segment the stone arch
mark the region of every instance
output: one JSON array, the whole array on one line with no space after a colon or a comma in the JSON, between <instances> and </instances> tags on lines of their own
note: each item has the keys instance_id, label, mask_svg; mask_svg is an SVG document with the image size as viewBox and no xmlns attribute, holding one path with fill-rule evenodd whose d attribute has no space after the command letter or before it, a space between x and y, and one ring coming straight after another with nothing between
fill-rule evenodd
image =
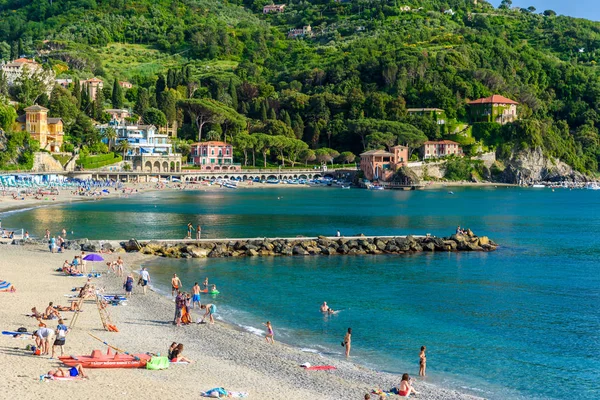
<instances>
[{"instance_id":1,"label":"stone arch","mask_svg":"<svg viewBox=\"0 0 600 400\"><path fill-rule=\"evenodd\" d=\"M147 161L145 164L144 169L145 172L152 172L152 163L151 161Z\"/></svg>"},{"instance_id":2,"label":"stone arch","mask_svg":"<svg viewBox=\"0 0 600 400\"><path fill-rule=\"evenodd\" d=\"M169 163L166 161L165 160L162 164L162 172L169 172Z\"/></svg>"},{"instance_id":3,"label":"stone arch","mask_svg":"<svg viewBox=\"0 0 600 400\"><path fill-rule=\"evenodd\" d=\"M247 175L243 175L242 178L243 180L247 180L248 178L248 176Z\"/></svg>"},{"instance_id":4,"label":"stone arch","mask_svg":"<svg viewBox=\"0 0 600 400\"><path fill-rule=\"evenodd\" d=\"M261 180L265 180L266 179L265 175L261 175L260 178Z\"/></svg>"},{"instance_id":5,"label":"stone arch","mask_svg":"<svg viewBox=\"0 0 600 400\"><path fill-rule=\"evenodd\" d=\"M176 170L176 172L181 172L181 162L179 161L177 161L175 166Z\"/></svg>"},{"instance_id":6,"label":"stone arch","mask_svg":"<svg viewBox=\"0 0 600 400\"><path fill-rule=\"evenodd\" d=\"M211 169L211 166L207 166L204 168L208 171L212 170Z\"/></svg>"},{"instance_id":7,"label":"stone arch","mask_svg":"<svg viewBox=\"0 0 600 400\"><path fill-rule=\"evenodd\" d=\"M321 176L321 175L317 173L318 174L315 174L311 177L314 179L320 178Z\"/></svg>"},{"instance_id":8,"label":"stone arch","mask_svg":"<svg viewBox=\"0 0 600 400\"><path fill-rule=\"evenodd\" d=\"M325 178L329 178L332 179L335 177L333 176L335 175L331 174L328 173L324 175Z\"/></svg>"},{"instance_id":9,"label":"stone arch","mask_svg":"<svg viewBox=\"0 0 600 400\"><path fill-rule=\"evenodd\" d=\"M229 179L229 177L230 176L226 175L225 174L224 179Z\"/></svg>"},{"instance_id":10,"label":"stone arch","mask_svg":"<svg viewBox=\"0 0 600 400\"><path fill-rule=\"evenodd\" d=\"M303 174L302 174L297 177L300 179L308 179L307 175Z\"/></svg>"},{"instance_id":11,"label":"stone arch","mask_svg":"<svg viewBox=\"0 0 600 400\"><path fill-rule=\"evenodd\" d=\"M213 167L213 170L216 171L220 170L221 168L217 165Z\"/></svg>"},{"instance_id":12,"label":"stone arch","mask_svg":"<svg viewBox=\"0 0 600 400\"><path fill-rule=\"evenodd\" d=\"M223 179L223 177L222 176L218 176L217 179Z\"/></svg>"},{"instance_id":13,"label":"stone arch","mask_svg":"<svg viewBox=\"0 0 600 400\"><path fill-rule=\"evenodd\" d=\"M294 179L298 179L298 175L294 174L293 177Z\"/></svg>"},{"instance_id":14,"label":"stone arch","mask_svg":"<svg viewBox=\"0 0 600 400\"><path fill-rule=\"evenodd\" d=\"M236 169L236 167L234 166L230 166L229 169L233 171L237 170Z\"/></svg>"},{"instance_id":15,"label":"stone arch","mask_svg":"<svg viewBox=\"0 0 600 400\"><path fill-rule=\"evenodd\" d=\"M133 163L133 171L142 171L142 161L139 159L135 159Z\"/></svg>"},{"instance_id":16,"label":"stone arch","mask_svg":"<svg viewBox=\"0 0 600 400\"><path fill-rule=\"evenodd\" d=\"M155 161L153 165L153 171L151 172L160 172L160 163L159 161Z\"/></svg>"},{"instance_id":17,"label":"stone arch","mask_svg":"<svg viewBox=\"0 0 600 400\"><path fill-rule=\"evenodd\" d=\"M267 178L267 180L272 179L278 179L276 175L269 175Z\"/></svg>"},{"instance_id":18,"label":"stone arch","mask_svg":"<svg viewBox=\"0 0 600 400\"><path fill-rule=\"evenodd\" d=\"M172 172L176 172L175 169L175 162L173 161L171 161L169 167L169 171Z\"/></svg>"}]
</instances>

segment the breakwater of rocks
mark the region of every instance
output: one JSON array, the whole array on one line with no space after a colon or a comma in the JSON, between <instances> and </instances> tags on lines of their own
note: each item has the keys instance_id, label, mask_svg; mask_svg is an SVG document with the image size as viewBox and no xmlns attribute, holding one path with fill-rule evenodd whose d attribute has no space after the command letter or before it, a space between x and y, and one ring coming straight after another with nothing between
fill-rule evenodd
<instances>
[{"instance_id":1,"label":"breakwater of rocks","mask_svg":"<svg viewBox=\"0 0 600 400\"><path fill-rule=\"evenodd\" d=\"M447 237L424 236L368 237L363 235L350 237L318 237L230 239L174 240L154 240L148 241L131 239L127 241L97 241L85 239L68 240L65 244L65 249L92 252L140 252L146 254L172 258L207 258L273 256L346 255L389 254L399 254L425 252L494 251L499 246L486 236L477 236L470 232L466 234L454 235ZM16 245L47 244L44 240L19 240L11 242Z\"/></svg>"}]
</instances>

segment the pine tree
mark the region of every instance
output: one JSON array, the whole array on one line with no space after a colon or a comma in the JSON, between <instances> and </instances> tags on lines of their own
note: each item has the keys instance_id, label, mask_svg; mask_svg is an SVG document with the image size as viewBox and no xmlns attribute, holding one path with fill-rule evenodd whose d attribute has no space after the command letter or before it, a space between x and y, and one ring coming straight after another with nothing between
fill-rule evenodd
<instances>
[{"instance_id":1,"label":"pine tree","mask_svg":"<svg viewBox=\"0 0 600 400\"><path fill-rule=\"evenodd\" d=\"M230 78L228 91L232 101L232 108L237 111L238 109L238 101L237 90L234 84L233 85L233 80Z\"/></svg>"},{"instance_id":2,"label":"pine tree","mask_svg":"<svg viewBox=\"0 0 600 400\"><path fill-rule=\"evenodd\" d=\"M295 114L294 118L292 122L292 128L294 131L296 138L301 139L302 139L304 132L304 122L299 113Z\"/></svg>"},{"instance_id":3,"label":"pine tree","mask_svg":"<svg viewBox=\"0 0 600 400\"><path fill-rule=\"evenodd\" d=\"M273 108L270 108L269 112L268 119L272 120L276 120L277 118L275 111Z\"/></svg>"},{"instance_id":4,"label":"pine tree","mask_svg":"<svg viewBox=\"0 0 600 400\"><path fill-rule=\"evenodd\" d=\"M81 85L79 79L74 79L73 85L72 92L73 97L76 99L76 104L79 110L80 108L81 110L82 98L82 90Z\"/></svg>"},{"instance_id":5,"label":"pine tree","mask_svg":"<svg viewBox=\"0 0 600 400\"><path fill-rule=\"evenodd\" d=\"M96 95L96 97L93 103L93 113L92 118L96 119L94 120L100 121L102 118L104 111L104 100L105 100L103 91L101 90L97 90Z\"/></svg>"},{"instance_id":6,"label":"pine tree","mask_svg":"<svg viewBox=\"0 0 600 400\"><path fill-rule=\"evenodd\" d=\"M166 84L167 88L171 89L176 87L176 77L175 72L173 69L169 69L167 75L167 79Z\"/></svg>"},{"instance_id":7,"label":"pine tree","mask_svg":"<svg viewBox=\"0 0 600 400\"><path fill-rule=\"evenodd\" d=\"M88 109L91 103L89 95L89 89L88 84L84 84L82 88L81 95L81 102L80 109L85 112L88 113Z\"/></svg>"},{"instance_id":8,"label":"pine tree","mask_svg":"<svg viewBox=\"0 0 600 400\"><path fill-rule=\"evenodd\" d=\"M119 83L118 79L115 78L113 86L112 95L112 104L113 108L120 109L123 107L124 100L123 95L122 89Z\"/></svg>"},{"instance_id":9,"label":"pine tree","mask_svg":"<svg viewBox=\"0 0 600 400\"><path fill-rule=\"evenodd\" d=\"M142 116L150 106L150 103L148 91L146 88L140 88L138 91L138 95L137 100L134 107L134 111L137 115Z\"/></svg>"},{"instance_id":10,"label":"pine tree","mask_svg":"<svg viewBox=\"0 0 600 400\"><path fill-rule=\"evenodd\" d=\"M287 126L292 127L292 123L291 118L289 114L286 110L282 110L280 113L280 117L281 119Z\"/></svg>"},{"instance_id":11,"label":"pine tree","mask_svg":"<svg viewBox=\"0 0 600 400\"><path fill-rule=\"evenodd\" d=\"M158 77L155 87L156 102L157 108L161 109L162 107L162 97L163 93L167 87L167 84L165 76L163 74L159 74Z\"/></svg>"},{"instance_id":12,"label":"pine tree","mask_svg":"<svg viewBox=\"0 0 600 400\"><path fill-rule=\"evenodd\" d=\"M261 121L266 121L267 119L267 107L265 102L262 102L260 108L260 117Z\"/></svg>"}]
</instances>

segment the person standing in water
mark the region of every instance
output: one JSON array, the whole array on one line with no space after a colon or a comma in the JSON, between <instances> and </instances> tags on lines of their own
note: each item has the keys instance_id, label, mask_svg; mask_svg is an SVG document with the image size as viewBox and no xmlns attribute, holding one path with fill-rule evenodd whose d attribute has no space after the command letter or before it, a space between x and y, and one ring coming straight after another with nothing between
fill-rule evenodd
<instances>
[{"instance_id":1,"label":"person standing in water","mask_svg":"<svg viewBox=\"0 0 600 400\"><path fill-rule=\"evenodd\" d=\"M268 344L269 343L274 344L274 334L272 326L269 320L267 322L262 325L265 325L267 328L267 332L265 338Z\"/></svg>"},{"instance_id":2,"label":"person standing in water","mask_svg":"<svg viewBox=\"0 0 600 400\"><path fill-rule=\"evenodd\" d=\"M208 316L209 318L210 324L214 324L214 319L213 315L216 313L217 309L215 305L213 304L203 304L205 305L201 305L201 309L205 309L206 311L204 315L198 323L199 324L204 323L204 319Z\"/></svg>"},{"instance_id":3,"label":"person standing in water","mask_svg":"<svg viewBox=\"0 0 600 400\"><path fill-rule=\"evenodd\" d=\"M171 281L172 285L172 296L175 296L180 288L181 288L182 284L179 278L176 274L173 274L173 277Z\"/></svg>"},{"instance_id":4,"label":"person standing in water","mask_svg":"<svg viewBox=\"0 0 600 400\"><path fill-rule=\"evenodd\" d=\"M208 292L209 286L209 282L208 277L206 277L203 283L203 288L207 290Z\"/></svg>"},{"instance_id":5,"label":"person standing in water","mask_svg":"<svg viewBox=\"0 0 600 400\"><path fill-rule=\"evenodd\" d=\"M150 275L146 268L147 267L143 267L140 273L140 275L142 279L142 286L144 295L146 295L146 288L148 284L150 281Z\"/></svg>"},{"instance_id":6,"label":"person standing in water","mask_svg":"<svg viewBox=\"0 0 600 400\"><path fill-rule=\"evenodd\" d=\"M351 348L351 339L352 329L350 328L349 327L342 343L342 347L343 345L345 348L345 356L348 357L349 357Z\"/></svg>"},{"instance_id":7,"label":"person standing in water","mask_svg":"<svg viewBox=\"0 0 600 400\"><path fill-rule=\"evenodd\" d=\"M193 293L192 300L192 308L194 308L194 304L198 304L198 307L201 307L200 287L197 281L195 284L192 289L192 295Z\"/></svg>"},{"instance_id":8,"label":"person standing in water","mask_svg":"<svg viewBox=\"0 0 600 400\"><path fill-rule=\"evenodd\" d=\"M426 346L422 346L421 349L419 356L420 360L420 364L419 375L424 377L425 375L426 377L426 353L425 355L426 350Z\"/></svg>"}]
</instances>

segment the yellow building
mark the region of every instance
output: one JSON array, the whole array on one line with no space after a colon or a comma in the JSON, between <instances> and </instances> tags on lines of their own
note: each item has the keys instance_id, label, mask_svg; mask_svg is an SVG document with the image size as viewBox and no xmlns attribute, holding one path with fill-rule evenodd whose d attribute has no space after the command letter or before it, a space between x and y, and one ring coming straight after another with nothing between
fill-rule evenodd
<instances>
[{"instance_id":1,"label":"yellow building","mask_svg":"<svg viewBox=\"0 0 600 400\"><path fill-rule=\"evenodd\" d=\"M20 131L26 131L30 134L32 138L40 143L40 149L44 149L53 152L60 152L64 137L62 118L48 118L47 114L49 110L39 105L34 105L24 109L26 114L18 117L15 126L15 130Z\"/></svg>"}]
</instances>

